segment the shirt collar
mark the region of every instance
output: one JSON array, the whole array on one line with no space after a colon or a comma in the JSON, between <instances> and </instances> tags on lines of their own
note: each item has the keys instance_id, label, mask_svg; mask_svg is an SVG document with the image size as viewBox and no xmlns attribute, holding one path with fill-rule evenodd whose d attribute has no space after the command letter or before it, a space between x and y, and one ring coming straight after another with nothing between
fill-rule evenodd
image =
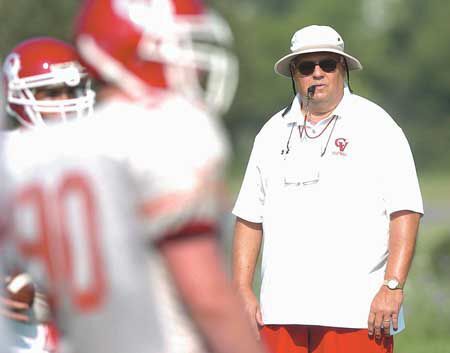
<instances>
[{"instance_id":1,"label":"shirt collar","mask_svg":"<svg viewBox=\"0 0 450 353\"><path fill-rule=\"evenodd\" d=\"M290 110L283 116L287 124L295 123L299 124L303 124L304 117L301 111L301 103L302 99L301 94L297 93L293 100L291 104ZM344 93L343 97L335 109L330 116L337 115L339 119L343 118L346 114L347 110L346 108L349 104L352 94L349 90L347 86L344 89Z\"/></svg>"}]
</instances>

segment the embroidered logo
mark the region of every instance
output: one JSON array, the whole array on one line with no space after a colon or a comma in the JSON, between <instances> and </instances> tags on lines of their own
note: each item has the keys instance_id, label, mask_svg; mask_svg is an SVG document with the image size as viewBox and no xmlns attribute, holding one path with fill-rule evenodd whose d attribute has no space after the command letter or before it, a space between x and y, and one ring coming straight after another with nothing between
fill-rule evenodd
<instances>
[{"instance_id":1,"label":"embroidered logo","mask_svg":"<svg viewBox=\"0 0 450 353\"><path fill-rule=\"evenodd\" d=\"M344 151L349 143L347 139L343 138L339 138L335 140L335 146L339 148L339 151L332 152L334 153L332 154L345 156L347 155Z\"/></svg>"}]
</instances>

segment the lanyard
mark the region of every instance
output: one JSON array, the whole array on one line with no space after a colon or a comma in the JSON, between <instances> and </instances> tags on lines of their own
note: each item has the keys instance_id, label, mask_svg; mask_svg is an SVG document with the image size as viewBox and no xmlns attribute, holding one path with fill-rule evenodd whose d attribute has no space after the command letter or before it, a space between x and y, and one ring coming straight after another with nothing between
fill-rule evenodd
<instances>
[{"instance_id":1,"label":"lanyard","mask_svg":"<svg viewBox=\"0 0 450 353\"><path fill-rule=\"evenodd\" d=\"M303 139L303 137L311 139L315 139L320 137L331 124L333 121L333 125L324 148L321 152L321 158L325 155L330 140L335 128L338 119L338 115L333 115L326 125L319 134L315 135L309 135L306 128L306 116L305 114L304 124L298 126L300 138ZM296 124L292 122L292 125L288 139L286 144L286 148L281 151L281 155L288 154L290 151L290 142L294 128Z\"/></svg>"}]
</instances>

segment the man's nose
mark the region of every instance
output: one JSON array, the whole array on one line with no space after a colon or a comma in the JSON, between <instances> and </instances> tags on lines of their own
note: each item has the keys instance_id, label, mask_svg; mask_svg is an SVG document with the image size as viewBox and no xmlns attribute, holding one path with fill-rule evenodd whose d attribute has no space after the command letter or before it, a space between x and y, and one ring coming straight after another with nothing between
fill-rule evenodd
<instances>
[{"instance_id":1,"label":"man's nose","mask_svg":"<svg viewBox=\"0 0 450 353\"><path fill-rule=\"evenodd\" d=\"M324 71L321 68L319 64L320 63L316 63L314 67L313 76L314 77L322 77L324 75Z\"/></svg>"}]
</instances>

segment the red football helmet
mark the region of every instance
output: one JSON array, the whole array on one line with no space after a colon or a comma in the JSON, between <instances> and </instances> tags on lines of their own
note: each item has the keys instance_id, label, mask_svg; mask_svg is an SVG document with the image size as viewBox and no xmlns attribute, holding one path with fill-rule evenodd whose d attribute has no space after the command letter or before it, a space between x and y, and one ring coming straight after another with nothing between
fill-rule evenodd
<instances>
[{"instance_id":1,"label":"red football helmet","mask_svg":"<svg viewBox=\"0 0 450 353\"><path fill-rule=\"evenodd\" d=\"M6 110L12 115L23 125L27 127L44 126L46 116L57 116L64 120L70 116L84 117L91 114L95 99L95 94L90 88L90 82L84 68L80 65L78 56L74 48L62 41L46 37L39 37L24 41L14 48L6 58L3 65L3 75L6 100ZM39 99L35 93L46 89L56 91L64 89L70 90L71 94L69 96Z\"/></svg>"},{"instance_id":2,"label":"red football helmet","mask_svg":"<svg viewBox=\"0 0 450 353\"><path fill-rule=\"evenodd\" d=\"M80 12L76 27L76 41L80 54L89 68L102 79L115 84L132 96L138 99L145 99L152 91L160 89L177 91L186 95L190 98L203 100L214 112L223 113L231 104L237 84L237 62L234 56L229 53L225 46L230 47L233 41L232 34L226 22L217 15L207 12L200 0L85 0Z\"/></svg>"}]
</instances>

